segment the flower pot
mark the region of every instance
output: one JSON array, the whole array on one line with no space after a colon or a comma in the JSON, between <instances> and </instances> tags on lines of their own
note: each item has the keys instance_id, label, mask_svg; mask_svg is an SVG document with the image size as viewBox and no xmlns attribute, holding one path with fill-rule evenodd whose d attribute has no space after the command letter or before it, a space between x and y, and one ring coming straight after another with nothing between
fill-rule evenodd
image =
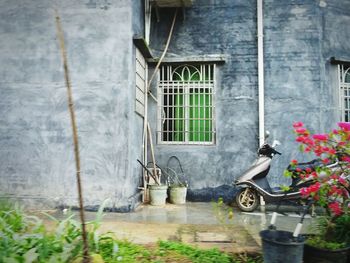
<instances>
[{"instance_id":1,"label":"flower pot","mask_svg":"<svg viewBox=\"0 0 350 263\"><path fill-rule=\"evenodd\" d=\"M155 206L164 205L165 205L167 196L167 190L168 186L166 185L149 185L149 192L150 200L150 204Z\"/></svg>"},{"instance_id":2,"label":"flower pot","mask_svg":"<svg viewBox=\"0 0 350 263\"><path fill-rule=\"evenodd\" d=\"M170 203L175 204L183 204L186 202L187 188L188 187L182 186L170 186L169 189L169 197Z\"/></svg>"},{"instance_id":3,"label":"flower pot","mask_svg":"<svg viewBox=\"0 0 350 263\"><path fill-rule=\"evenodd\" d=\"M304 240L305 239L301 237L296 240L293 238L293 234L291 232L275 230L264 230L259 233L262 239L262 247L264 263L301 263L303 259Z\"/></svg>"},{"instance_id":4,"label":"flower pot","mask_svg":"<svg viewBox=\"0 0 350 263\"><path fill-rule=\"evenodd\" d=\"M304 250L304 263L316 263L314 262L321 263L346 263L350 262L350 256L349 258L350 251L350 247L345 248L341 249L333 250L319 248L306 244L305 243Z\"/></svg>"}]
</instances>

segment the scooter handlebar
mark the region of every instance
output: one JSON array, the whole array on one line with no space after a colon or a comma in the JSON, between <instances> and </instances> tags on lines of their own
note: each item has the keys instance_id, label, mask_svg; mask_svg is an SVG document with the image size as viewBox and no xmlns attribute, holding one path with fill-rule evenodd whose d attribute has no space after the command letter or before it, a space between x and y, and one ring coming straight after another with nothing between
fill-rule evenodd
<instances>
[{"instance_id":1,"label":"scooter handlebar","mask_svg":"<svg viewBox=\"0 0 350 263\"><path fill-rule=\"evenodd\" d=\"M279 155L283 155L281 153L275 150L274 149L274 153Z\"/></svg>"}]
</instances>

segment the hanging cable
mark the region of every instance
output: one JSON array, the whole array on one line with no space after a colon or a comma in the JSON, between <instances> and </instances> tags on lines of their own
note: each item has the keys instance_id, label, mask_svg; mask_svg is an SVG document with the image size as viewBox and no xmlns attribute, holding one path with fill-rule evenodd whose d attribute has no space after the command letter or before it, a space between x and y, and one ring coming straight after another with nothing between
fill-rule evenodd
<instances>
[{"instance_id":1,"label":"hanging cable","mask_svg":"<svg viewBox=\"0 0 350 263\"><path fill-rule=\"evenodd\" d=\"M157 72L163 59L164 58L169 46L173 32L174 26L176 21L178 10L178 8L176 8L172 22L172 24L169 33L168 38L166 43L165 48L160 58L150 79L148 83L146 91L157 103L157 100L153 94L151 93L150 88L151 83Z\"/></svg>"}]
</instances>

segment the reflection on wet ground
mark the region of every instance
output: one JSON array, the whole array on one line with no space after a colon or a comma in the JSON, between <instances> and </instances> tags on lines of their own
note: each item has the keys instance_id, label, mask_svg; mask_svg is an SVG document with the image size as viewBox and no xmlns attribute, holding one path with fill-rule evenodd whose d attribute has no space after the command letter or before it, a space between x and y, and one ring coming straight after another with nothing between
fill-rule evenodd
<instances>
[{"instance_id":1,"label":"reflection on wet ground","mask_svg":"<svg viewBox=\"0 0 350 263\"><path fill-rule=\"evenodd\" d=\"M187 243L193 243L202 247L212 247L214 246L233 251L259 251L261 243L260 241L259 232L269 226L272 213L273 207L266 207L266 212L258 210L250 213L240 212L238 209L226 206L219 206L215 203L189 203L183 205L176 205L168 204L164 206L157 206L143 205L137 208L135 212L125 213L105 213L100 232L111 231L121 238L126 238L136 243L149 243L156 242L160 239L180 240ZM298 212L299 209L294 207L284 207L280 209L284 214L279 214L276 221L276 227L280 230L293 231L300 220L301 215ZM302 233L307 233L310 221L314 219L307 215L304 221ZM97 214L93 212L86 212L86 216L87 220L93 220ZM60 210L53 214L56 218L62 218L67 217Z\"/></svg>"}]
</instances>

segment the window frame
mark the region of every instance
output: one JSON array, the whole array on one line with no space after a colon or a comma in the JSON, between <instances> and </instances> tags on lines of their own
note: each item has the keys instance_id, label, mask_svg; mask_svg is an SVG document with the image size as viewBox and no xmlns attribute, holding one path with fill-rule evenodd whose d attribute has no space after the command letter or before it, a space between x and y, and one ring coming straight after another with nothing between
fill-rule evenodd
<instances>
[{"instance_id":1,"label":"window frame","mask_svg":"<svg viewBox=\"0 0 350 263\"><path fill-rule=\"evenodd\" d=\"M338 83L339 101L339 105L340 117L341 121L348 122L350 122L350 65L338 64Z\"/></svg>"},{"instance_id":2,"label":"window frame","mask_svg":"<svg viewBox=\"0 0 350 263\"><path fill-rule=\"evenodd\" d=\"M157 92L157 143L161 145L204 145L211 146L216 144L216 101L215 97L216 91L216 63L192 63L185 62L181 63L163 64L158 73ZM173 101L176 93L169 92L170 89L178 90L182 89L183 101L182 109L184 112L184 130L180 131L184 136L183 140L164 140L164 133L173 133L172 137L176 131L174 120L172 130L164 131L164 122L171 119L175 119L176 122L175 112L172 117L164 117L164 107L172 107L174 112L176 107L174 101L171 102L173 106L169 106L169 100L166 105L164 102L165 94L169 96L173 95ZM198 81L184 80L173 80L173 76L175 76L177 68L186 67L186 66L200 68L200 76ZM193 106L189 100L191 94L196 95L196 90L198 93L197 106ZM198 120L199 131L191 130L190 122ZM211 104L207 105L204 97L204 103L203 105L200 97L208 95L210 99L206 102ZM205 69L213 74L206 80L204 79ZM193 141L189 140L191 136L202 138L204 138L204 141L199 140ZM206 131L206 121L210 121L210 130ZM207 114L206 110L210 110L209 119L206 119ZM197 114L197 118L189 116L192 110L192 116ZM210 140L206 142L206 136L209 136ZM201 124L202 126L204 122L204 129L202 132ZM204 114L204 119L200 119L202 114ZM167 78L160 79L165 76ZM165 89L169 89L166 93ZM197 113L194 113L197 109ZM192 128L194 125L192 122Z\"/></svg>"}]
</instances>

